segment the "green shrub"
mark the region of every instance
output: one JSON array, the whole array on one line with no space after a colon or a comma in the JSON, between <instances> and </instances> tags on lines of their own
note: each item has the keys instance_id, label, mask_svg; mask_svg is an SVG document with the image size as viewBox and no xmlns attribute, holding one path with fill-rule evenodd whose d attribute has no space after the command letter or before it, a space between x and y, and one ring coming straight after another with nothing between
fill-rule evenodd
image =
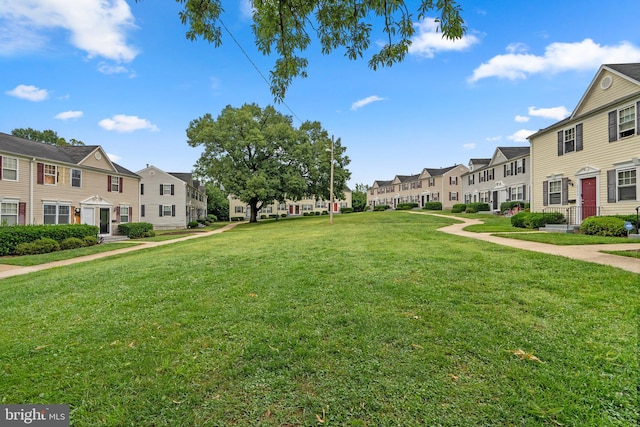
<instances>
[{"instance_id":1,"label":"green shrub","mask_svg":"<svg viewBox=\"0 0 640 427\"><path fill-rule=\"evenodd\" d=\"M72 237L71 238L67 238L60 242L60 249L63 250L74 249L84 247L85 245L83 240L78 238Z\"/></svg>"},{"instance_id":2,"label":"green shrub","mask_svg":"<svg viewBox=\"0 0 640 427\"><path fill-rule=\"evenodd\" d=\"M557 212L547 213L543 213L523 211L511 217L510 220L512 226L520 228L537 229L543 227L547 224L563 224L567 222L563 214Z\"/></svg>"},{"instance_id":3,"label":"green shrub","mask_svg":"<svg viewBox=\"0 0 640 427\"><path fill-rule=\"evenodd\" d=\"M513 215L510 219L511 224L513 227L522 228L526 228L524 221L524 220L529 213L530 212L520 212L517 214Z\"/></svg>"},{"instance_id":4,"label":"green shrub","mask_svg":"<svg viewBox=\"0 0 640 427\"><path fill-rule=\"evenodd\" d=\"M440 202L426 202L422 209L429 210L442 210L442 203Z\"/></svg>"},{"instance_id":5,"label":"green shrub","mask_svg":"<svg viewBox=\"0 0 640 427\"><path fill-rule=\"evenodd\" d=\"M94 236L86 236L82 239L83 241L84 246L92 246L97 244L98 243L98 239Z\"/></svg>"},{"instance_id":6,"label":"green shrub","mask_svg":"<svg viewBox=\"0 0 640 427\"><path fill-rule=\"evenodd\" d=\"M48 253L56 251L60 249L60 244L53 239L49 238L43 238L27 243L22 243L16 246L15 254L20 255L24 255L41 254Z\"/></svg>"},{"instance_id":7,"label":"green shrub","mask_svg":"<svg viewBox=\"0 0 640 427\"><path fill-rule=\"evenodd\" d=\"M315 211L315 215L318 216L320 215L320 212L319 211Z\"/></svg>"},{"instance_id":8,"label":"green shrub","mask_svg":"<svg viewBox=\"0 0 640 427\"><path fill-rule=\"evenodd\" d=\"M467 204L467 207L471 207L477 211L475 212L487 211L491 211L490 207L488 203L480 202L473 202L475 203L471 203Z\"/></svg>"},{"instance_id":9,"label":"green shrub","mask_svg":"<svg viewBox=\"0 0 640 427\"><path fill-rule=\"evenodd\" d=\"M74 237L82 239L86 236L93 236L97 238L99 229L98 227L84 224L75 224L73 225L27 225L0 227L0 256L9 255L16 253L17 245L23 243L30 243L43 238L49 238L59 242L69 237Z\"/></svg>"},{"instance_id":10,"label":"green shrub","mask_svg":"<svg viewBox=\"0 0 640 427\"><path fill-rule=\"evenodd\" d=\"M281 219L282 218L286 218L287 216L286 212L285 214L280 214Z\"/></svg>"},{"instance_id":11,"label":"green shrub","mask_svg":"<svg viewBox=\"0 0 640 427\"><path fill-rule=\"evenodd\" d=\"M523 201L510 201L506 202L502 202L500 206L500 212L504 213L504 212L512 209L517 206L518 206L523 209L528 209L530 206L530 204Z\"/></svg>"},{"instance_id":12,"label":"green shrub","mask_svg":"<svg viewBox=\"0 0 640 427\"><path fill-rule=\"evenodd\" d=\"M400 203L396 205L396 210L410 210L416 207L418 207L418 204L416 203Z\"/></svg>"},{"instance_id":13,"label":"green shrub","mask_svg":"<svg viewBox=\"0 0 640 427\"><path fill-rule=\"evenodd\" d=\"M126 236L132 239L144 237L145 233L148 231L153 230L153 225L149 223L145 222L139 222L135 223L127 223L119 224L118 229L118 233Z\"/></svg>"},{"instance_id":14,"label":"green shrub","mask_svg":"<svg viewBox=\"0 0 640 427\"><path fill-rule=\"evenodd\" d=\"M321 215L328 215L328 211L325 210L321 212Z\"/></svg>"},{"instance_id":15,"label":"green shrub","mask_svg":"<svg viewBox=\"0 0 640 427\"><path fill-rule=\"evenodd\" d=\"M347 207L343 207L345 208L341 208L340 212L344 214L347 213L353 213L353 208Z\"/></svg>"},{"instance_id":16,"label":"green shrub","mask_svg":"<svg viewBox=\"0 0 640 427\"><path fill-rule=\"evenodd\" d=\"M212 214L208 214L207 217L207 219L211 222L215 222L219 219L215 216L217 215Z\"/></svg>"},{"instance_id":17,"label":"green shrub","mask_svg":"<svg viewBox=\"0 0 640 427\"><path fill-rule=\"evenodd\" d=\"M465 209L465 213L477 213L478 211L476 207L472 205L467 205Z\"/></svg>"},{"instance_id":18,"label":"green shrub","mask_svg":"<svg viewBox=\"0 0 640 427\"><path fill-rule=\"evenodd\" d=\"M242 216L234 216L230 218L230 221L236 222L237 221L243 221L244 219L244 217Z\"/></svg>"},{"instance_id":19,"label":"green shrub","mask_svg":"<svg viewBox=\"0 0 640 427\"><path fill-rule=\"evenodd\" d=\"M625 220L621 218L613 216L605 216L601 217L594 216L584 219L580 227L580 232L587 235L612 236L623 237L627 235L627 231L624 226Z\"/></svg>"},{"instance_id":20,"label":"green shrub","mask_svg":"<svg viewBox=\"0 0 640 427\"><path fill-rule=\"evenodd\" d=\"M466 211L467 207L467 205L465 204L454 204L452 207L451 212L454 213L461 213Z\"/></svg>"},{"instance_id":21,"label":"green shrub","mask_svg":"<svg viewBox=\"0 0 640 427\"><path fill-rule=\"evenodd\" d=\"M372 209L375 211L384 211L389 209L389 205L377 205Z\"/></svg>"},{"instance_id":22,"label":"green shrub","mask_svg":"<svg viewBox=\"0 0 640 427\"><path fill-rule=\"evenodd\" d=\"M188 228L190 229L197 228L199 224L199 222L197 221L190 221L187 225Z\"/></svg>"}]
</instances>

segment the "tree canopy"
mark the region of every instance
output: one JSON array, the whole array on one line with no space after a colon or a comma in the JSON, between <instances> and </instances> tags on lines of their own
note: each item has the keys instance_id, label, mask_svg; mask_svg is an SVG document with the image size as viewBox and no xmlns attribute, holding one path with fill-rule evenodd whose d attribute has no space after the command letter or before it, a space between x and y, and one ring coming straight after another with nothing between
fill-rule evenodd
<instances>
[{"instance_id":1,"label":"tree canopy","mask_svg":"<svg viewBox=\"0 0 640 427\"><path fill-rule=\"evenodd\" d=\"M369 190L369 186L364 184L356 184L352 192L352 207L355 212L364 212L367 208L367 191Z\"/></svg>"},{"instance_id":2,"label":"tree canopy","mask_svg":"<svg viewBox=\"0 0 640 427\"><path fill-rule=\"evenodd\" d=\"M76 145L86 145L82 141L74 139L68 141L64 138L58 136L57 132L50 130L39 131L31 128L16 128L11 131L11 134L18 137L43 143L51 145L61 146Z\"/></svg>"},{"instance_id":3,"label":"tree canopy","mask_svg":"<svg viewBox=\"0 0 640 427\"><path fill-rule=\"evenodd\" d=\"M384 43L369 59L369 65L373 70L402 61L406 55L414 32L414 20L421 20L429 13L434 13L443 37L449 39L461 39L466 30L457 0L424 0L412 2L402 0L342 1L310 0L252 0L253 12L253 29L256 45L261 53L269 55L275 50L277 58L270 80L271 91L276 100L282 100L293 79L307 76L308 59L300 55L310 46L314 32L320 43L322 53L327 54L341 47L345 49L345 56L353 60L362 58L369 49L372 40L384 39ZM188 26L186 37L191 40L200 37L217 47L222 44L222 0L175 0L185 6L179 14L182 23ZM380 27L373 26L376 22L381 22ZM373 32L379 27L381 34Z\"/></svg>"},{"instance_id":4,"label":"tree canopy","mask_svg":"<svg viewBox=\"0 0 640 427\"><path fill-rule=\"evenodd\" d=\"M196 164L196 173L200 176L207 177L220 185L226 192L235 196L250 206L251 222L257 221L257 213L265 203L298 199L311 196L325 200L329 199L331 139L318 122L305 122L297 129L293 126L291 117L280 113L270 106L263 109L255 104L246 104L239 108L225 107L216 119L207 114L191 122L187 131L187 142L191 147L202 146L204 150ZM334 198L344 198L344 187L351 174L346 168L350 161L338 139L334 144Z\"/></svg>"}]
</instances>

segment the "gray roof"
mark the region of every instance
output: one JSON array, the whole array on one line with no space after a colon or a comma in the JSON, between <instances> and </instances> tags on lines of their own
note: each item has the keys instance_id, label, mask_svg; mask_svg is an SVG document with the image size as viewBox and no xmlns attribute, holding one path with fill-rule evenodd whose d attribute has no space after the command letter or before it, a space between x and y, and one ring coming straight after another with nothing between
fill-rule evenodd
<instances>
[{"instance_id":1,"label":"gray roof","mask_svg":"<svg viewBox=\"0 0 640 427\"><path fill-rule=\"evenodd\" d=\"M496 147L503 153L507 159L511 159L519 157L526 156L530 154L530 147Z\"/></svg>"},{"instance_id":2,"label":"gray roof","mask_svg":"<svg viewBox=\"0 0 640 427\"><path fill-rule=\"evenodd\" d=\"M433 169L431 168L425 168L426 171L432 176L438 176L443 175L451 170L457 166L458 165L456 165L444 168Z\"/></svg>"},{"instance_id":3,"label":"gray roof","mask_svg":"<svg viewBox=\"0 0 640 427\"><path fill-rule=\"evenodd\" d=\"M88 146L55 146L17 137L12 135L0 132L0 150L9 153L46 160L71 164L78 164L85 158L99 147L98 145ZM111 161L118 173L128 175L137 176L135 173Z\"/></svg>"},{"instance_id":4,"label":"gray roof","mask_svg":"<svg viewBox=\"0 0 640 427\"><path fill-rule=\"evenodd\" d=\"M199 180L194 180L193 178L193 174L191 173L184 173L168 172L168 174L177 178L185 182L190 185L191 185L198 190L204 193L205 191Z\"/></svg>"},{"instance_id":5,"label":"gray roof","mask_svg":"<svg viewBox=\"0 0 640 427\"><path fill-rule=\"evenodd\" d=\"M415 181L419 180L420 174L417 174L413 175L397 175L397 177L400 181L402 183Z\"/></svg>"},{"instance_id":6,"label":"gray roof","mask_svg":"<svg viewBox=\"0 0 640 427\"><path fill-rule=\"evenodd\" d=\"M470 163L477 164L486 164L490 163L491 159L492 158L471 158L470 161Z\"/></svg>"},{"instance_id":7,"label":"gray roof","mask_svg":"<svg viewBox=\"0 0 640 427\"><path fill-rule=\"evenodd\" d=\"M605 64L605 66L611 69L627 76L634 80L640 82L640 63L628 63L624 64Z\"/></svg>"},{"instance_id":8,"label":"gray roof","mask_svg":"<svg viewBox=\"0 0 640 427\"><path fill-rule=\"evenodd\" d=\"M393 184L393 181L391 180L376 180L375 182L374 180L374 185L377 183L379 187L385 186L389 186Z\"/></svg>"}]
</instances>

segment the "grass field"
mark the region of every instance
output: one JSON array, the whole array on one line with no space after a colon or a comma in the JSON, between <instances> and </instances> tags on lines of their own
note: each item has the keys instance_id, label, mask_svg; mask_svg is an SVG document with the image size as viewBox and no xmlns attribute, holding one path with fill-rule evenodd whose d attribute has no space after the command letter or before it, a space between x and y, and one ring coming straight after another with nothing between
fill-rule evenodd
<instances>
[{"instance_id":1,"label":"grass field","mask_svg":"<svg viewBox=\"0 0 640 427\"><path fill-rule=\"evenodd\" d=\"M450 219L392 211L337 216L332 227L325 216L243 225L224 233L71 266L1 280L0 388L3 403L70 403L73 425L190 426L296 426L523 425L629 426L638 422L638 328L640 287L637 275L609 267L523 251L437 232L437 228L452 223Z\"/></svg>"}]
</instances>

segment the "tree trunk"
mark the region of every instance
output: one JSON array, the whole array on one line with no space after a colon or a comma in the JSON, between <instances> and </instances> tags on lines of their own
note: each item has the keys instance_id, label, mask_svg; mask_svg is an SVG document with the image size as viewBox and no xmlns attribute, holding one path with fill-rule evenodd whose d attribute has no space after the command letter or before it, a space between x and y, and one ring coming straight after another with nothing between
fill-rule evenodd
<instances>
[{"instance_id":1,"label":"tree trunk","mask_svg":"<svg viewBox=\"0 0 640 427\"><path fill-rule=\"evenodd\" d=\"M250 208L250 223L254 223L257 222L257 207L258 201L256 200L251 200L249 204Z\"/></svg>"}]
</instances>

